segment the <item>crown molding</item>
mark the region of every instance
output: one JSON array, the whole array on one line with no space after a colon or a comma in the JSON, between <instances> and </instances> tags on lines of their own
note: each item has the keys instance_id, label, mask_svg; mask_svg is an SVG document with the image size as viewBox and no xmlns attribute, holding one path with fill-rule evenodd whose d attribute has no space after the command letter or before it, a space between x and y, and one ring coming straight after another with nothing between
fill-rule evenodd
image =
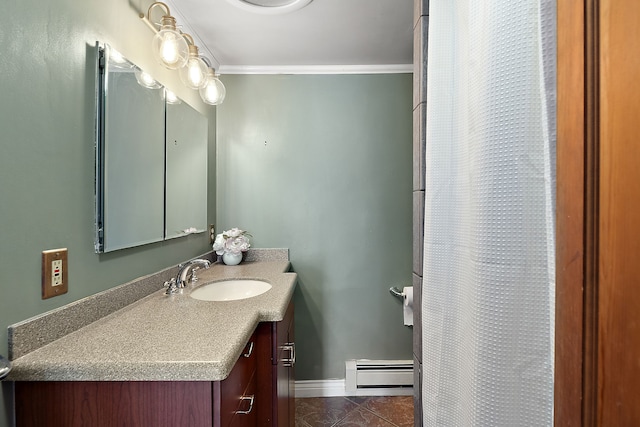
<instances>
[{"instance_id":1,"label":"crown molding","mask_svg":"<svg viewBox=\"0 0 640 427\"><path fill-rule=\"evenodd\" d=\"M413 64L388 64L384 65L315 65L261 66L252 65L242 66L237 66L221 65L218 69L219 74L390 74L413 73Z\"/></svg>"}]
</instances>

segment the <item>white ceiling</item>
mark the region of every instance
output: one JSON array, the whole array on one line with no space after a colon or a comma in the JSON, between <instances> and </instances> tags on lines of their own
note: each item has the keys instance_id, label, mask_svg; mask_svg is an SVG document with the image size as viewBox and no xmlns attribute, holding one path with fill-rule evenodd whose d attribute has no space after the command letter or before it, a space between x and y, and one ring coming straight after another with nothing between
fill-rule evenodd
<instances>
[{"instance_id":1,"label":"white ceiling","mask_svg":"<svg viewBox=\"0 0 640 427\"><path fill-rule=\"evenodd\" d=\"M231 0L172 0L167 2L183 31L193 35L203 55L212 58L220 73L303 72L411 72L412 56L412 44L413 0L313 0L307 7L282 15L259 14L245 10L233 5Z\"/></svg>"}]
</instances>

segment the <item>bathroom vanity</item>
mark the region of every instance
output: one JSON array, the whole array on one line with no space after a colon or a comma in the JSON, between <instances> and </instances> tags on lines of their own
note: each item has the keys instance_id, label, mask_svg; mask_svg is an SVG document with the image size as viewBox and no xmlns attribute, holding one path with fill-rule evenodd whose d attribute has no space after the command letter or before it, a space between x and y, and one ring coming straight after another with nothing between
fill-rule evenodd
<instances>
[{"instance_id":1,"label":"bathroom vanity","mask_svg":"<svg viewBox=\"0 0 640 427\"><path fill-rule=\"evenodd\" d=\"M265 280L273 287L264 294L242 300L218 302L195 300L188 295L196 287L189 287L181 294L166 296L159 290L146 297L41 347L14 359L10 380L15 380L16 426L64 425L209 426L294 426L293 388L295 357L293 338L294 307L291 299L297 275L287 272L290 265L286 261L266 262L259 261L232 267L215 264L208 270L198 271L200 279L196 286L214 281L242 278Z\"/></svg>"}]
</instances>

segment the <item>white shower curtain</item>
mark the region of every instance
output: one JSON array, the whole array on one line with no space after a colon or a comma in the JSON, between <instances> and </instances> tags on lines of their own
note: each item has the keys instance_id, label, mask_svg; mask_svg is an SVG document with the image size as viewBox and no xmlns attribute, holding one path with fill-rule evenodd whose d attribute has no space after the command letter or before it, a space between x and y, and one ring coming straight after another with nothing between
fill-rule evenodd
<instances>
[{"instance_id":1,"label":"white shower curtain","mask_svg":"<svg viewBox=\"0 0 640 427\"><path fill-rule=\"evenodd\" d=\"M555 183L555 1L529 0L430 0L428 47L426 180L423 303L423 409L425 426L488 426L492 427L551 426L553 422L553 384L555 257L554 237Z\"/></svg>"}]
</instances>

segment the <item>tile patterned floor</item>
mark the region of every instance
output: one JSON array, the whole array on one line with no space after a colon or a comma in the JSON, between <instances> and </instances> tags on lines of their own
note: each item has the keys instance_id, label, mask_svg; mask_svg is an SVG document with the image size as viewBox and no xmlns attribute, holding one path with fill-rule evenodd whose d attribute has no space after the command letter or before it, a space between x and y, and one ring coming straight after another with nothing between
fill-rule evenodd
<instances>
[{"instance_id":1,"label":"tile patterned floor","mask_svg":"<svg viewBox=\"0 0 640 427\"><path fill-rule=\"evenodd\" d=\"M408 427L413 426L413 396L386 396L384 397L338 397L316 398L296 398L296 427L354 427L358 426L379 427Z\"/></svg>"}]
</instances>

